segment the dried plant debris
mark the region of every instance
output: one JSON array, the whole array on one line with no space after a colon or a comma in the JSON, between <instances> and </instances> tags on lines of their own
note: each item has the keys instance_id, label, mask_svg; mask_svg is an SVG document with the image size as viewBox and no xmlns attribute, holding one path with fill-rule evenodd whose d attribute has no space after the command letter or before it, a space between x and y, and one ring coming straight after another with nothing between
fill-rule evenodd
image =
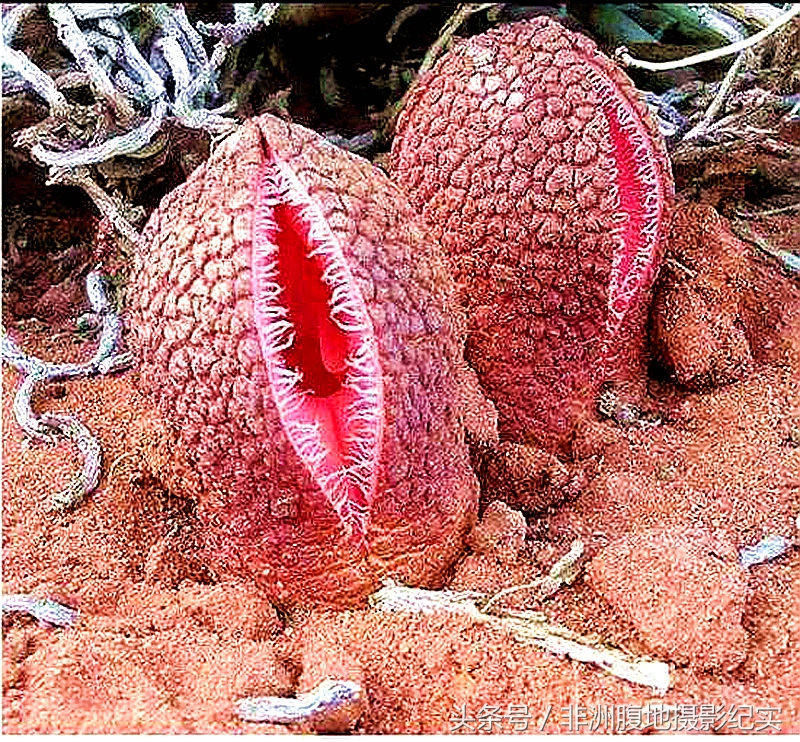
<instances>
[{"instance_id":1,"label":"dried plant debris","mask_svg":"<svg viewBox=\"0 0 800 742\"><path fill-rule=\"evenodd\" d=\"M764 255L781 266L785 274L796 279L800 278L800 253L775 247L764 235L760 234L757 227L742 220L733 220L731 224L733 231L743 240L755 246ZM796 210L796 204L793 208L770 210L773 212L787 210Z\"/></svg>"},{"instance_id":2,"label":"dried plant debris","mask_svg":"<svg viewBox=\"0 0 800 742\"><path fill-rule=\"evenodd\" d=\"M12 44L23 22L38 6L3 5L3 94L12 96L27 87L47 102L50 115L44 122L15 133L14 145L29 150L33 159L49 168L50 183L70 183L84 188L100 210L128 240L139 236L88 171L78 170L124 156L145 158L154 153L149 150L168 117L187 127L205 131L217 139L228 134L238 126L231 116L236 100L222 100L217 78L230 50L244 41L258 26L268 24L279 5L267 3L256 10L254 4L234 4L236 18L234 24L191 24L182 5L93 3L89 4L47 4L48 17L69 57L64 62L66 69L44 71ZM207 53L201 32L216 40L211 55Z\"/></svg>"},{"instance_id":3,"label":"dried plant debris","mask_svg":"<svg viewBox=\"0 0 800 742\"><path fill-rule=\"evenodd\" d=\"M584 636L551 622L542 613L500 609L495 606L502 597L517 590L552 587L543 591L543 598L552 597L559 588L570 585L577 576L583 554L583 544L576 540L567 553L554 564L547 576L534 583L506 588L490 596L470 591L439 591L414 588L388 581L368 599L373 609L384 612L434 613L439 612L465 614L477 623L507 630L519 641L533 644L549 652L584 663L593 664L607 672L635 684L650 687L658 694L666 693L671 684L670 669L667 663L631 655L619 649L607 645L595 637Z\"/></svg>"},{"instance_id":4,"label":"dried plant debris","mask_svg":"<svg viewBox=\"0 0 800 742\"><path fill-rule=\"evenodd\" d=\"M13 366L25 376L15 397L14 410L16 419L23 431L33 439L49 441L58 436L74 441L84 458L83 470L75 475L67 488L53 495L50 505L53 510L67 510L77 505L97 487L101 473L102 453L99 441L80 421L69 415L46 413L36 415L31 406L32 395L38 385L52 381L113 372L126 369L133 363L131 354L118 352L122 331L122 320L111 305L105 292L104 280L96 270L87 275L86 288L93 311L98 317L98 326L103 325L97 351L89 362L78 364L54 364L25 354L3 329L2 344L2 361Z\"/></svg>"}]
</instances>

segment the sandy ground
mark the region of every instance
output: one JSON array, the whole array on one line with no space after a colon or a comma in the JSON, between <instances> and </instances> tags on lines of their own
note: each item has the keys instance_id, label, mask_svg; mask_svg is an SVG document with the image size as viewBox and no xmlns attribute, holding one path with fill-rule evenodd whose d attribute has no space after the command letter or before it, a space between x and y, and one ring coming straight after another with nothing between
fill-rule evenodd
<instances>
[{"instance_id":1,"label":"sandy ground","mask_svg":"<svg viewBox=\"0 0 800 742\"><path fill-rule=\"evenodd\" d=\"M793 534L793 521L800 512L800 448L789 441L800 422L800 293L775 271L766 274L773 292L779 284L783 323L744 380L703 394L677 394L669 384L653 385L679 412L670 424L649 430L622 430L600 423L587 426L578 443L591 480L581 497L527 522L526 539L509 548L513 519L500 520L481 548L474 545L455 570L451 586L491 591L541 576L578 535L584 540L590 564L577 581L540 607L521 594L507 605L542 609L552 620L625 649L671 662L673 686L663 697L592 667L552 655L517 641L507 630L478 624L464 615L385 615L370 609L341 612L278 612L250 586L217 578L190 556L171 550L166 535L189 530L191 504L169 495L143 470L140 455L127 444L126 431L143 409L132 374L70 382L35 400L35 409L74 412L100 438L106 459L100 489L72 513L54 515L44 509L50 493L66 484L79 461L70 444L42 445L28 443L14 421L11 402L20 379L15 370L3 368L3 590L57 599L81 610L74 629L47 628L20 614L3 618L3 727L5 732L283 732L288 728L237 721L232 702L247 695L289 695L307 690L326 676L359 680L366 689L369 704L355 730L374 733L432 733L453 731L462 715L472 719L461 731L521 731L528 711L528 732L609 731L609 716L631 722L643 705L661 701L682 711L661 727L695 731L703 720L724 731L800 731L800 549L747 571L736 565L737 550L771 533ZM33 331L14 335L28 352L59 361L90 358L93 344Z\"/></svg>"}]
</instances>

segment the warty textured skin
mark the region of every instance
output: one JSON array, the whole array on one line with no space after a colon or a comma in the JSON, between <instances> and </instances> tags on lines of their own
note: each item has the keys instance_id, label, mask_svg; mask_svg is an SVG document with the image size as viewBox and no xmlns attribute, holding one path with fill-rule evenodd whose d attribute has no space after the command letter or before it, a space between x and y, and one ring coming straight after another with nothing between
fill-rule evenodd
<instances>
[{"instance_id":1,"label":"warty textured skin","mask_svg":"<svg viewBox=\"0 0 800 742\"><path fill-rule=\"evenodd\" d=\"M660 261L673 186L666 150L631 81L586 38L543 16L527 21L499 27L459 43L435 65L411 93L399 121L392 149L392 171L447 252L470 320L467 357L500 415L500 436L505 440L542 445L554 453L564 453L577 420L593 411L596 394L604 381L624 382L627 393L640 394L635 382L645 376L645 326L651 288Z\"/></svg>"},{"instance_id":2,"label":"warty textured skin","mask_svg":"<svg viewBox=\"0 0 800 742\"><path fill-rule=\"evenodd\" d=\"M154 401L176 444L170 467L185 461L190 473L164 477L191 486L205 524L209 548L227 566L254 578L274 597L284 602L343 603L360 600L386 573L415 584L436 585L461 550L464 535L475 520L479 488L470 466L462 421L475 413L473 399L463 393L465 321L452 298L454 289L445 260L398 188L373 165L328 143L311 131L267 115L251 120L225 142L152 215L139 245L129 292L132 344L138 352L141 388ZM265 159L264 143L277 159L289 165L318 206L339 243L374 326L383 378L385 427L368 533L368 553L364 559L349 545L338 520L287 437L271 392L254 322L252 260L255 179Z\"/></svg>"}]
</instances>

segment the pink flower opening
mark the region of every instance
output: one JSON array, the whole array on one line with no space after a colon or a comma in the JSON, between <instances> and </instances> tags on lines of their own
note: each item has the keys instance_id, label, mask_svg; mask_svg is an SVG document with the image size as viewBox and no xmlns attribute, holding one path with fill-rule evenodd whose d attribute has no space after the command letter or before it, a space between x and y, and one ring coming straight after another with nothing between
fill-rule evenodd
<instances>
[{"instance_id":1,"label":"pink flower opening","mask_svg":"<svg viewBox=\"0 0 800 742\"><path fill-rule=\"evenodd\" d=\"M320 209L288 164L270 159L262 165L257 176L252 257L254 317L273 397L283 426L295 450L339 518L350 541L361 548L365 547L370 507L376 488L384 425L383 383L375 332L363 298L349 268L340 245Z\"/></svg>"},{"instance_id":2,"label":"pink flower opening","mask_svg":"<svg viewBox=\"0 0 800 742\"><path fill-rule=\"evenodd\" d=\"M618 212L625 216L619 230L619 245L614 255L609 289L606 337L611 338L616 335L630 308L635 305L645 287L651 284L658 262L658 253L665 208L665 188L659 168L659 157L652 144L652 135L630 102L620 94L613 80L591 67L588 78L598 95L613 144L617 170L616 187L619 201Z\"/></svg>"}]
</instances>

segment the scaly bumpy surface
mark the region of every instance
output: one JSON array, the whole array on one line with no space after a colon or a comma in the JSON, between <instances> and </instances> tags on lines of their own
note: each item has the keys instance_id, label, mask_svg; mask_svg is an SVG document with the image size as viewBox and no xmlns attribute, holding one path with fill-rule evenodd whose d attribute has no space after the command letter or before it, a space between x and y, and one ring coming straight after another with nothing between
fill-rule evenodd
<instances>
[{"instance_id":1,"label":"scaly bumpy surface","mask_svg":"<svg viewBox=\"0 0 800 742\"><path fill-rule=\"evenodd\" d=\"M139 249L130 288L132 345L139 351L141 386L155 401L176 442L175 467L182 458L193 473L211 548L229 565L253 575L274 596L287 601L339 602L364 594L386 572L415 583L436 584L458 553L477 506L477 484L470 468L462 424L466 411L461 392L464 322L453 305L453 286L444 260L398 188L365 160L348 154L305 129L265 115L250 122L228 140L151 217Z\"/></svg>"},{"instance_id":2,"label":"scaly bumpy surface","mask_svg":"<svg viewBox=\"0 0 800 742\"><path fill-rule=\"evenodd\" d=\"M564 446L576 420L591 406L602 382L635 380L644 370L644 325L649 295L662 250L667 207L673 190L667 155L645 107L626 75L599 52L594 43L542 16L533 20L500 27L461 43L440 60L412 93L399 120L392 152L392 170L449 254L471 320L467 357L478 373L484 388L499 408L501 437L516 441L535 440L555 451Z\"/></svg>"}]
</instances>

